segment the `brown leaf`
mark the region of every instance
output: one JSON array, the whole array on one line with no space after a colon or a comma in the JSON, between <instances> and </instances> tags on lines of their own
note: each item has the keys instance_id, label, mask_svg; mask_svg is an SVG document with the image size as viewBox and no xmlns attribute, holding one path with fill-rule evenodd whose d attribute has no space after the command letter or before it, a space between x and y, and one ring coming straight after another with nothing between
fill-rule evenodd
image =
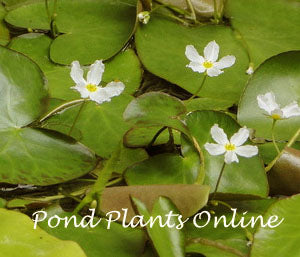
<instances>
[{"instance_id":1,"label":"brown leaf","mask_svg":"<svg viewBox=\"0 0 300 257\"><path fill-rule=\"evenodd\" d=\"M286 147L283 152L283 153L277 161L273 167L268 173L268 177L269 181L271 194L293 195L294 194L300 193L300 151L296 149L292 148Z\"/></svg>"},{"instance_id":2,"label":"brown leaf","mask_svg":"<svg viewBox=\"0 0 300 257\"><path fill-rule=\"evenodd\" d=\"M149 211L151 211L155 200L160 196L168 197L177 207L182 215L186 218L191 216L206 205L209 195L210 187L206 185L185 185L181 184L179 185L157 185L135 186L109 187L105 189L101 198L101 210L105 213L112 211L118 211L123 213L122 208L128 208L128 214L126 219L127 223L133 216L137 215L132 206L130 196L137 198L143 202L147 207Z\"/></svg>"}]
</instances>

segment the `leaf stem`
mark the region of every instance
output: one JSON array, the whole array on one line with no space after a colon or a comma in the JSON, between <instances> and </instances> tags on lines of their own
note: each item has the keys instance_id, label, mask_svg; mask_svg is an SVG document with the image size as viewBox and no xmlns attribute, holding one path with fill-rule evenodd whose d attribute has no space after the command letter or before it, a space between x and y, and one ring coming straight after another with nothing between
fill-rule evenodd
<instances>
[{"instance_id":1,"label":"leaf stem","mask_svg":"<svg viewBox=\"0 0 300 257\"><path fill-rule=\"evenodd\" d=\"M265 169L266 172L268 172L274 165L281 156L283 154L285 147L291 147L295 142L300 135L300 127L293 136L286 145L283 149L276 157L273 161L269 163Z\"/></svg>"},{"instance_id":2,"label":"leaf stem","mask_svg":"<svg viewBox=\"0 0 300 257\"><path fill-rule=\"evenodd\" d=\"M221 169L218 179L216 185L212 198L212 200L214 199L218 189L221 179L222 176L226 165L226 163L224 162Z\"/></svg>"},{"instance_id":3,"label":"leaf stem","mask_svg":"<svg viewBox=\"0 0 300 257\"><path fill-rule=\"evenodd\" d=\"M60 105L54 109L47 113L47 114L40 118L38 122L40 123L46 120L52 116L66 109L67 108L71 107L78 104L79 103L84 102L89 100L85 99L77 99L75 100L71 100L73 101L66 102Z\"/></svg>"},{"instance_id":4,"label":"leaf stem","mask_svg":"<svg viewBox=\"0 0 300 257\"><path fill-rule=\"evenodd\" d=\"M272 133L271 131L272 135L272 139L274 146L275 147L278 154L280 154L280 151L275 139L274 131L275 125L277 120L275 119L273 119L272 128Z\"/></svg>"},{"instance_id":5,"label":"leaf stem","mask_svg":"<svg viewBox=\"0 0 300 257\"><path fill-rule=\"evenodd\" d=\"M192 140L195 147L199 154L200 160L200 167L197 179L195 183L196 184L200 185L204 183L203 182L205 177L205 161L204 157L203 152L200 147L197 141L193 136L192 139Z\"/></svg>"},{"instance_id":6,"label":"leaf stem","mask_svg":"<svg viewBox=\"0 0 300 257\"><path fill-rule=\"evenodd\" d=\"M191 18L196 25L196 15L194 7L191 1L192 0L186 0L186 2L188 6L189 10L190 8L191 14Z\"/></svg>"},{"instance_id":7,"label":"leaf stem","mask_svg":"<svg viewBox=\"0 0 300 257\"><path fill-rule=\"evenodd\" d=\"M207 74L205 74L201 83L200 87L198 89L186 102L187 104L189 102L197 96L203 87L207 77Z\"/></svg>"},{"instance_id":8,"label":"leaf stem","mask_svg":"<svg viewBox=\"0 0 300 257\"><path fill-rule=\"evenodd\" d=\"M154 136L151 141L148 145L147 148L150 148L154 143L160 134L166 129L167 129L167 126L165 126L160 129L158 131Z\"/></svg>"}]
</instances>

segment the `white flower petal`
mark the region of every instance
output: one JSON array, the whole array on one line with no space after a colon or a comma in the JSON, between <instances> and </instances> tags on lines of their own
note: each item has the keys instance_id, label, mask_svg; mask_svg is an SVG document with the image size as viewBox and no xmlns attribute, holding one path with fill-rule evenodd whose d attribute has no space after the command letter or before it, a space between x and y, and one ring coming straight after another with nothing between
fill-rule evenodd
<instances>
[{"instance_id":1,"label":"white flower petal","mask_svg":"<svg viewBox=\"0 0 300 257\"><path fill-rule=\"evenodd\" d=\"M218 124L214 124L216 125L212 126L211 130L210 130L212 138L219 144L223 145L223 146L227 144L228 143L229 143L227 136L222 128L219 127Z\"/></svg>"},{"instance_id":2,"label":"white flower petal","mask_svg":"<svg viewBox=\"0 0 300 257\"><path fill-rule=\"evenodd\" d=\"M258 154L258 148L256 146L248 145L244 145L246 146L241 146L237 147L235 151L238 155L249 158L254 156Z\"/></svg>"},{"instance_id":3,"label":"white flower petal","mask_svg":"<svg viewBox=\"0 0 300 257\"><path fill-rule=\"evenodd\" d=\"M116 96L120 95L123 91L125 88L125 84L120 81L113 81L109 83L103 88L103 89L110 98Z\"/></svg>"},{"instance_id":4,"label":"white flower petal","mask_svg":"<svg viewBox=\"0 0 300 257\"><path fill-rule=\"evenodd\" d=\"M223 73L223 71L222 71L216 67L212 67L212 68L207 69L207 75L211 77L214 77L219 75Z\"/></svg>"},{"instance_id":5,"label":"white flower petal","mask_svg":"<svg viewBox=\"0 0 300 257\"><path fill-rule=\"evenodd\" d=\"M225 68L231 67L235 62L236 60L235 56L231 55L227 55L229 56L226 56L222 58L217 62L213 65L217 68L221 70Z\"/></svg>"},{"instance_id":6,"label":"white flower petal","mask_svg":"<svg viewBox=\"0 0 300 257\"><path fill-rule=\"evenodd\" d=\"M283 114L284 118L288 118L294 116L300 116L300 108L297 103L298 102L294 101L292 103L288 105L283 108L282 109Z\"/></svg>"},{"instance_id":7,"label":"white flower petal","mask_svg":"<svg viewBox=\"0 0 300 257\"><path fill-rule=\"evenodd\" d=\"M73 80L76 84L82 84L80 85L86 84L86 82L84 78L83 77L83 70L82 70L78 61L73 61L71 65L71 70L70 75Z\"/></svg>"},{"instance_id":8,"label":"white flower petal","mask_svg":"<svg viewBox=\"0 0 300 257\"><path fill-rule=\"evenodd\" d=\"M278 104L277 104L275 100L275 95L271 92L269 92L264 95L258 95L257 98L258 104L260 108L264 110L270 115L271 115L271 112L275 110L280 108Z\"/></svg>"},{"instance_id":9,"label":"white flower petal","mask_svg":"<svg viewBox=\"0 0 300 257\"><path fill-rule=\"evenodd\" d=\"M82 85L77 84L76 86L70 88L73 89L74 89L80 93L82 99L83 98L88 98L90 96L90 92L86 89L85 85L80 84Z\"/></svg>"},{"instance_id":10,"label":"white flower petal","mask_svg":"<svg viewBox=\"0 0 300 257\"><path fill-rule=\"evenodd\" d=\"M188 59L192 62L200 63L204 62L204 58L201 56L199 54L193 45L187 45L186 47L185 54Z\"/></svg>"},{"instance_id":11,"label":"white flower petal","mask_svg":"<svg viewBox=\"0 0 300 257\"><path fill-rule=\"evenodd\" d=\"M105 66L102 61L103 60L97 60L90 66L89 70L87 74L87 82L88 84L99 85L102 79L102 75L104 71Z\"/></svg>"},{"instance_id":12,"label":"white flower petal","mask_svg":"<svg viewBox=\"0 0 300 257\"><path fill-rule=\"evenodd\" d=\"M191 68L194 72L198 72L201 73L205 72L206 69L205 69L201 63L195 62L190 62L190 64L189 64L185 67Z\"/></svg>"},{"instance_id":13,"label":"white flower petal","mask_svg":"<svg viewBox=\"0 0 300 257\"><path fill-rule=\"evenodd\" d=\"M239 161L235 152L233 151L228 151L225 153L225 157L224 160L226 164L231 164L232 162L236 162L238 163Z\"/></svg>"},{"instance_id":14,"label":"white flower petal","mask_svg":"<svg viewBox=\"0 0 300 257\"><path fill-rule=\"evenodd\" d=\"M102 104L104 102L110 102L111 100L111 99L103 89L104 88L99 88L97 91L90 94L90 99L98 103L98 104Z\"/></svg>"},{"instance_id":15,"label":"white flower petal","mask_svg":"<svg viewBox=\"0 0 300 257\"><path fill-rule=\"evenodd\" d=\"M90 99L97 102L99 104L103 103L104 102L110 102L112 97L117 96L121 94L125 87L125 85L121 82L120 81L118 82L113 81L113 82L108 83L106 87L99 87L99 89L95 92L91 94L90 95Z\"/></svg>"},{"instance_id":16,"label":"white flower petal","mask_svg":"<svg viewBox=\"0 0 300 257\"><path fill-rule=\"evenodd\" d=\"M218 58L219 52L219 45L214 41L212 41L208 43L204 49L204 55L205 59L211 62L215 62Z\"/></svg>"},{"instance_id":17,"label":"white flower petal","mask_svg":"<svg viewBox=\"0 0 300 257\"><path fill-rule=\"evenodd\" d=\"M223 145L210 143L206 143L204 146L207 151L208 151L210 155L220 155L225 153L225 147Z\"/></svg>"},{"instance_id":18,"label":"white flower petal","mask_svg":"<svg viewBox=\"0 0 300 257\"><path fill-rule=\"evenodd\" d=\"M236 146L240 146L246 142L248 138L250 133L248 129L245 127L241 128L240 128L238 132L233 135L230 140L230 143L235 145Z\"/></svg>"}]
</instances>

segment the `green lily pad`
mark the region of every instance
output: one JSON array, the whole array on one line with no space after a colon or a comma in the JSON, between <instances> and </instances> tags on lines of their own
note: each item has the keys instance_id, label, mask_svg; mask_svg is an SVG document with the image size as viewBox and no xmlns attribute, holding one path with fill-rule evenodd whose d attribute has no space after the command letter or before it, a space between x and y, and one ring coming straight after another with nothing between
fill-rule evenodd
<instances>
[{"instance_id":1,"label":"green lily pad","mask_svg":"<svg viewBox=\"0 0 300 257\"><path fill-rule=\"evenodd\" d=\"M272 223L272 225L278 224L281 219L284 218L284 221L278 226L273 228L269 227L260 227L257 231L254 236L254 242L252 247L250 257L259 257L263 256L267 257L276 256L299 256L300 254L299 242L300 234L300 223L298 222L300 218L300 213L297 211L300 207L300 194L278 201L272 205L268 210L264 216L264 220L266 221L273 215L277 215L278 219L276 223ZM283 242L283 238L287 240L286 242Z\"/></svg>"},{"instance_id":2,"label":"green lily pad","mask_svg":"<svg viewBox=\"0 0 300 257\"><path fill-rule=\"evenodd\" d=\"M193 184L198 176L199 158L197 160L188 158L184 158L178 155L174 154L161 154L152 157L127 169L125 173L125 178L128 185L138 185L161 184Z\"/></svg>"},{"instance_id":3,"label":"green lily pad","mask_svg":"<svg viewBox=\"0 0 300 257\"><path fill-rule=\"evenodd\" d=\"M124 228L121 224L113 223L110 225L110 229L107 229L107 220L103 219L101 221L95 228L88 227L84 228L80 227L74 227L72 221L66 229L62 223L55 228L50 228L48 225L47 220L38 224L40 227L50 234L62 240L71 240L77 242L85 252L88 257L97 257L101 256L110 257L141 257L145 243L145 233L140 229ZM58 215L60 217L71 217L71 213L64 212L62 209L52 207L47 210L48 218L54 215ZM76 215L78 224L83 217ZM98 221L95 219L94 224Z\"/></svg>"},{"instance_id":4,"label":"green lily pad","mask_svg":"<svg viewBox=\"0 0 300 257\"><path fill-rule=\"evenodd\" d=\"M203 98L195 98L190 101L184 101L184 105L185 104L188 111L189 112L199 110L213 110L217 111L221 110L225 110L232 106L232 101L228 100L221 99Z\"/></svg>"},{"instance_id":5,"label":"green lily pad","mask_svg":"<svg viewBox=\"0 0 300 257\"><path fill-rule=\"evenodd\" d=\"M123 135L129 128L129 124L124 121L122 115L126 107L133 98L126 94L122 94L122 95L112 98L111 102L107 102L100 105L93 102L89 102L85 103L77 119L75 118L79 112L81 105L69 108L62 112L53 116L42 125L52 130L56 130L65 134L69 134L94 151L101 157L108 158L113 151L118 147ZM76 130L81 132L77 134ZM73 124L76 119L75 125ZM71 132L72 125L73 127Z\"/></svg>"},{"instance_id":6,"label":"green lily pad","mask_svg":"<svg viewBox=\"0 0 300 257\"><path fill-rule=\"evenodd\" d=\"M123 138L124 144L128 147L145 147L149 145L149 144L157 133L164 127L161 126L149 126L145 127L134 127L127 131ZM166 130L162 131L152 144L154 146L158 145L165 144L169 141L169 134L168 129L164 129ZM174 142L176 144L180 144L180 134L177 130L173 130Z\"/></svg>"},{"instance_id":7,"label":"green lily pad","mask_svg":"<svg viewBox=\"0 0 300 257\"><path fill-rule=\"evenodd\" d=\"M174 226L170 229L168 226L160 227L159 223L156 221L152 227L147 226L147 231L152 242L156 250L160 257L185 257L185 240L183 231L175 228L180 224L177 217L172 216L168 222ZM145 220L148 221L151 216L155 218L161 215L162 219L162 224L166 223L168 218L164 215L168 215L171 210L173 214L180 214L178 210L174 204L167 198L163 197L159 197L155 202L152 211L149 213L145 204L136 198L132 198L138 210L139 214L144 216Z\"/></svg>"},{"instance_id":8,"label":"green lily pad","mask_svg":"<svg viewBox=\"0 0 300 257\"><path fill-rule=\"evenodd\" d=\"M236 56L236 63L231 67L227 69L220 76L207 79L199 95L209 98L226 100L231 101L231 104L237 102L243 89L247 79L245 72L248 66L248 61L246 53L242 46L236 39L234 34L230 28L225 26L217 26L211 25L195 27L189 27L181 25L171 20L162 17L158 15L152 14L149 23L145 26L139 26L136 33L135 37L138 54L143 64L147 70L160 77L183 88L189 92L194 93L198 90L203 78L203 74L197 73L186 67L189 62L185 55L185 51L186 45L194 45L200 54L203 55L203 50L207 43L214 40L220 45L220 57L227 55L232 55Z\"/></svg>"},{"instance_id":9,"label":"green lily pad","mask_svg":"<svg viewBox=\"0 0 300 257\"><path fill-rule=\"evenodd\" d=\"M280 53L292 50L300 50L300 29L298 25L300 22L300 18L299 14L300 10L300 6L299 1L295 0L286 1L284 0L247 0L243 1L235 0L227 0L225 7L225 14L230 20L231 26L240 33L243 39L246 43L249 49L249 53L251 56L256 67L265 60ZM286 18L288 14L288 19Z\"/></svg>"},{"instance_id":10,"label":"green lily pad","mask_svg":"<svg viewBox=\"0 0 300 257\"><path fill-rule=\"evenodd\" d=\"M49 95L53 98L65 100L71 100L79 98L79 93L69 88L74 86L74 81L71 79L70 74L71 69L68 67L54 64L49 58L49 48L53 40L44 34L34 33L30 33L28 34L24 34L18 37L14 38L10 44L10 48L26 55L35 61L40 67L44 73L47 79L49 90ZM121 81L125 84L125 88L124 92L130 94L134 93L139 86L141 79L141 70L139 61L133 50L129 49L120 53L109 61L105 63L105 71L103 75L103 82L108 83L116 79Z\"/></svg>"},{"instance_id":11,"label":"green lily pad","mask_svg":"<svg viewBox=\"0 0 300 257\"><path fill-rule=\"evenodd\" d=\"M25 127L38 118L43 110L43 100L46 96L46 92L42 73L36 64L26 57L14 51L1 47L0 50L0 82L0 109L1 113L0 120L0 181L15 184L26 184L46 185L60 183L80 176L89 172L94 168L96 161L95 156L89 149L70 138L57 133L53 133L43 130Z\"/></svg>"},{"instance_id":12,"label":"green lily pad","mask_svg":"<svg viewBox=\"0 0 300 257\"><path fill-rule=\"evenodd\" d=\"M97 59L107 59L119 52L129 39L135 26L136 14L136 6L134 0L112 1L108 0L104 1L100 0L95 1L87 0L66 0L57 2L57 13L56 24L59 31L64 34L58 36L51 45L50 53L51 59L55 62L62 64L69 64L76 59L82 64L91 64ZM6 17L8 23L17 27L25 28L49 30L50 24L45 7L45 2L42 1L24 5L10 11ZM52 10L53 1L50 1L50 10Z\"/></svg>"},{"instance_id":13,"label":"green lily pad","mask_svg":"<svg viewBox=\"0 0 300 257\"><path fill-rule=\"evenodd\" d=\"M186 113L186 109L182 102L178 99L174 97L168 95L164 93L154 92L149 92L151 93L146 93L135 99L128 105L123 115L123 116L126 121L134 123L137 126L159 125L171 127L188 134L187 130L183 122L181 121L179 116Z\"/></svg>"},{"instance_id":14,"label":"green lily pad","mask_svg":"<svg viewBox=\"0 0 300 257\"><path fill-rule=\"evenodd\" d=\"M255 129L256 133L256 137L262 137L267 139L271 139L271 135L272 119L267 116L265 111L259 108L257 101L257 96L269 92L273 92L276 98L276 102L281 106L281 108L289 104L293 101L300 103L300 83L299 85L300 75L299 71L300 67L300 51L295 51L293 52L283 53L269 59L258 68L249 81L244 93L239 104L238 119L239 123ZM275 128L275 138L279 140L289 140L299 128L300 120L300 116L296 117L291 117L287 119L277 121Z\"/></svg>"},{"instance_id":15,"label":"green lily pad","mask_svg":"<svg viewBox=\"0 0 300 257\"><path fill-rule=\"evenodd\" d=\"M39 256L50 257L62 255L65 256L82 257L86 257L86 255L77 243L70 241L62 241L48 234L38 227L34 230L34 224L28 216L17 212L0 209L0 240L1 256L19 257L21 252L23 257L35 257Z\"/></svg>"},{"instance_id":16,"label":"green lily pad","mask_svg":"<svg viewBox=\"0 0 300 257\"><path fill-rule=\"evenodd\" d=\"M67 181L83 175L87 173L95 167L95 158L93 154L90 150L72 139L57 133L49 132L42 130L28 128L16 129L12 129L0 131L0 136L1 140L0 147L0 181L13 184L26 183L24 184L47 185L59 183Z\"/></svg>"},{"instance_id":17,"label":"green lily pad","mask_svg":"<svg viewBox=\"0 0 300 257\"><path fill-rule=\"evenodd\" d=\"M43 101L47 94L44 84L43 75L38 66L29 59L16 52L7 49L3 47L0 47L0 93L1 91L0 98L0 130L1 130L13 127L21 127L29 124L37 118L41 113L43 109Z\"/></svg>"},{"instance_id":18,"label":"green lily pad","mask_svg":"<svg viewBox=\"0 0 300 257\"><path fill-rule=\"evenodd\" d=\"M224 155L216 156L212 156L207 152L203 146L208 142L215 143L211 137L210 130L214 124L219 124L220 129L222 127L229 138L238 131L240 127L235 120L234 120L229 116L221 112L209 111L196 111L188 115L186 119L186 123L190 131L191 135L195 137L204 154L205 164L205 172L206 172L204 184L209 184L214 191L214 189L224 161ZM268 195L268 185L264 168L263 163L259 156L255 156L251 158L239 157L239 163L234 163L225 166L224 172L220 182L218 192L228 194L233 194L248 195L264 197Z\"/></svg>"}]
</instances>

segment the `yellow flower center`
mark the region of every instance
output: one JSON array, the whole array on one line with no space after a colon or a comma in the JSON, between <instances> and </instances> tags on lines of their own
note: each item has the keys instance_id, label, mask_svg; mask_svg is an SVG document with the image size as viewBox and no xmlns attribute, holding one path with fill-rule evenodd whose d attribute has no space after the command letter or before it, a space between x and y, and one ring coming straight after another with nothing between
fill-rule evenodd
<instances>
[{"instance_id":1,"label":"yellow flower center","mask_svg":"<svg viewBox=\"0 0 300 257\"><path fill-rule=\"evenodd\" d=\"M86 84L86 88L89 92L93 92L97 91L97 86L92 84L88 84L87 86Z\"/></svg>"},{"instance_id":2,"label":"yellow flower center","mask_svg":"<svg viewBox=\"0 0 300 257\"><path fill-rule=\"evenodd\" d=\"M271 116L274 120L278 120L282 118L279 114L272 114Z\"/></svg>"},{"instance_id":3,"label":"yellow flower center","mask_svg":"<svg viewBox=\"0 0 300 257\"><path fill-rule=\"evenodd\" d=\"M228 151L234 151L236 148L237 147L233 144L229 143L225 145L225 149Z\"/></svg>"},{"instance_id":4,"label":"yellow flower center","mask_svg":"<svg viewBox=\"0 0 300 257\"><path fill-rule=\"evenodd\" d=\"M213 67L213 63L208 61L205 61L203 64L203 66L207 69L208 69L212 67Z\"/></svg>"}]
</instances>

